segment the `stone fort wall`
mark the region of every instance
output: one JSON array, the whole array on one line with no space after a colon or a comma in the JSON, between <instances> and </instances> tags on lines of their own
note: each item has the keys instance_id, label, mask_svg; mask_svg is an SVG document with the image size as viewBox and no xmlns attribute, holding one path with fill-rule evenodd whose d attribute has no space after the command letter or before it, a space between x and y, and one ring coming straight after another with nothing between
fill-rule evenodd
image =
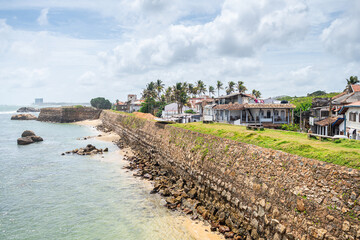
<instances>
[{"instance_id":1,"label":"stone fort wall","mask_svg":"<svg viewBox=\"0 0 360 240\"><path fill-rule=\"evenodd\" d=\"M235 232L247 232L247 239L302 239L360 239L360 171L286 153L191 131L142 119L129 115L121 114L108 111L103 111L100 116L105 126L117 132L126 143L145 158L154 159L163 167L167 169L176 177L196 185L198 199L206 210L209 219L215 220L221 217L226 217L225 224Z\"/></svg>"}]
</instances>

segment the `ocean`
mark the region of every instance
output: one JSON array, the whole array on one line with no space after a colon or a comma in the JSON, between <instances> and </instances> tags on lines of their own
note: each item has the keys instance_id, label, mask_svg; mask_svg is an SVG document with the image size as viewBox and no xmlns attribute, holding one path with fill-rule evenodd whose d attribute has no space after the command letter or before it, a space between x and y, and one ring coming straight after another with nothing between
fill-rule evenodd
<instances>
[{"instance_id":1,"label":"ocean","mask_svg":"<svg viewBox=\"0 0 360 240\"><path fill-rule=\"evenodd\" d=\"M153 195L149 194L151 187L149 182L133 177L132 173L123 168L127 163L119 153L117 146L110 142L105 142L94 139L84 140L77 140L78 138L100 134L96 130L89 127L70 124L47 123L35 121L22 121L10 120L11 115L15 114L17 106L0 106L0 240L21 239L33 240L72 239L106 240L121 239L194 239L192 235L179 219L178 213L172 212L163 206L164 202L159 195ZM61 153L85 146L90 143L99 148L109 147L109 153L103 155L89 156L67 155L61 157ZM43 138L43 142L22 146L18 146L16 141L24 130L31 130Z\"/></svg>"}]
</instances>

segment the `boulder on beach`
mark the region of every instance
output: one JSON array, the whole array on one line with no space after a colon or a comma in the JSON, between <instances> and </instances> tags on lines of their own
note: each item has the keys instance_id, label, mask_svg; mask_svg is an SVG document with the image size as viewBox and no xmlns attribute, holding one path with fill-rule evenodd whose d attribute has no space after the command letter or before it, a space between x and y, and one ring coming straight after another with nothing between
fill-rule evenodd
<instances>
[{"instance_id":1,"label":"boulder on beach","mask_svg":"<svg viewBox=\"0 0 360 240\"><path fill-rule=\"evenodd\" d=\"M37 117L31 114L16 114L18 115L13 115L11 118L11 120L36 120L37 118Z\"/></svg>"},{"instance_id":2,"label":"boulder on beach","mask_svg":"<svg viewBox=\"0 0 360 240\"><path fill-rule=\"evenodd\" d=\"M17 112L40 112L40 109L35 108L31 107L22 107L18 109Z\"/></svg>"},{"instance_id":3,"label":"boulder on beach","mask_svg":"<svg viewBox=\"0 0 360 240\"><path fill-rule=\"evenodd\" d=\"M43 138L39 136L36 136L36 135L33 131L27 130L22 133L21 138L18 138L17 140L17 144L20 145L27 145L32 143L37 142L43 141Z\"/></svg>"}]
</instances>

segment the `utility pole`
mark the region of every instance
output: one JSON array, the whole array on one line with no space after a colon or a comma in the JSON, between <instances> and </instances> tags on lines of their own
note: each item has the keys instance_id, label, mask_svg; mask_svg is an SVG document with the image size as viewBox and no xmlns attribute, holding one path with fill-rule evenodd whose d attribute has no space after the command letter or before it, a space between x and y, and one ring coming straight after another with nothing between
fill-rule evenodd
<instances>
[{"instance_id":1,"label":"utility pole","mask_svg":"<svg viewBox=\"0 0 360 240\"><path fill-rule=\"evenodd\" d=\"M302 110L300 106L300 128L301 132L303 128L302 125Z\"/></svg>"},{"instance_id":2,"label":"utility pole","mask_svg":"<svg viewBox=\"0 0 360 240\"><path fill-rule=\"evenodd\" d=\"M328 131L328 135L331 136L332 131L331 122L330 124L330 119L332 116L332 98L330 98L329 105L329 120Z\"/></svg>"}]
</instances>

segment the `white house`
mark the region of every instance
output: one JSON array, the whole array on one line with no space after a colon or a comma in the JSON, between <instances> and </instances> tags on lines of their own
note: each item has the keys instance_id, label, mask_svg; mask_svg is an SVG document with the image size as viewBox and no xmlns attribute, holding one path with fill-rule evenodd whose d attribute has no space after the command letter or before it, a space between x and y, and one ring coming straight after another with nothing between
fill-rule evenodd
<instances>
[{"instance_id":1,"label":"white house","mask_svg":"<svg viewBox=\"0 0 360 240\"><path fill-rule=\"evenodd\" d=\"M177 103L172 103L165 106L163 111L162 112L162 118L166 119L170 118L175 115L180 114L185 114L183 113L187 110L190 110L190 108L186 106L183 106L180 113L178 113L178 107Z\"/></svg>"},{"instance_id":2,"label":"white house","mask_svg":"<svg viewBox=\"0 0 360 240\"><path fill-rule=\"evenodd\" d=\"M214 99L216 104L210 103L203 107L203 121L207 122L211 122L211 121L228 123L238 125L257 124L261 124L266 127L275 127L279 125L292 122L292 111L295 107L294 105L286 103L283 104L276 102L277 100L268 99L266 104L263 100L258 100L252 95L241 93L235 93Z\"/></svg>"},{"instance_id":3,"label":"white house","mask_svg":"<svg viewBox=\"0 0 360 240\"><path fill-rule=\"evenodd\" d=\"M344 135L348 137L349 139L353 139L360 140L360 101L358 101L350 104L342 107L342 108L339 112L340 114L344 114L344 122L340 125L339 129L343 129Z\"/></svg>"}]
</instances>

